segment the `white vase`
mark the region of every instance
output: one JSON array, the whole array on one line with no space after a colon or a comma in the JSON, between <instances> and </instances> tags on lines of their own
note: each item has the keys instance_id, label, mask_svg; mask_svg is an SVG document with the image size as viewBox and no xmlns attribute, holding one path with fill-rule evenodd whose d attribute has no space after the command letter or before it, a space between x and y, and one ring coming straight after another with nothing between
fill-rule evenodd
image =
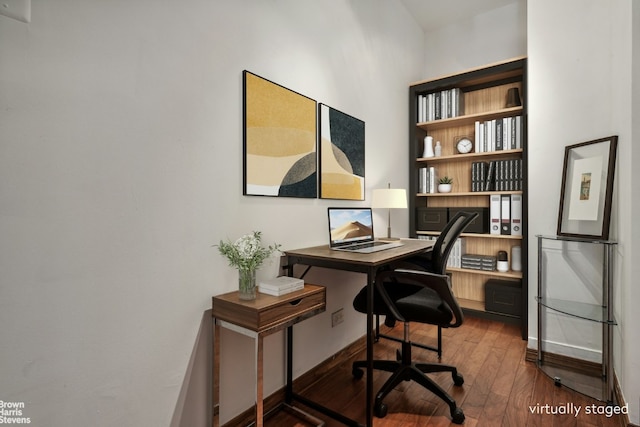
<instances>
[{"instance_id":1,"label":"white vase","mask_svg":"<svg viewBox=\"0 0 640 427\"><path fill-rule=\"evenodd\" d=\"M452 188L452 184L439 184L438 187L438 192L441 193L447 193L451 192Z\"/></svg>"},{"instance_id":2,"label":"white vase","mask_svg":"<svg viewBox=\"0 0 640 427\"><path fill-rule=\"evenodd\" d=\"M433 140L434 139L430 136L426 136L424 139L424 143L423 158L432 157L434 157Z\"/></svg>"}]
</instances>

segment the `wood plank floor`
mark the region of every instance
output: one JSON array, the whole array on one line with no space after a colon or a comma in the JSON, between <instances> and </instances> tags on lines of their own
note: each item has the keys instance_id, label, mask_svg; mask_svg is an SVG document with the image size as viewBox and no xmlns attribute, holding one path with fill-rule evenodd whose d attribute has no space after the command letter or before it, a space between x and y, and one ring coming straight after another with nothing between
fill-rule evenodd
<instances>
[{"instance_id":1,"label":"wood plank floor","mask_svg":"<svg viewBox=\"0 0 640 427\"><path fill-rule=\"evenodd\" d=\"M443 331L443 354L441 362L457 366L465 381L462 387L454 386L450 374L440 373L432 376L456 401L466 415L464 426L515 427L537 426L552 427L619 427L624 425L620 416L586 414L586 408L603 404L566 388L556 387L551 379L537 369L535 364L525 361L526 341L521 339L517 326L468 317L460 328ZM385 400L389 411L385 419L374 418L374 427L455 426L451 421L448 406L429 392L412 382L406 382L391 392ZM353 419L364 421L364 408L365 378L356 381L351 374L351 361L339 366L308 390L297 392ZM412 341L436 345L436 328L426 325L412 324ZM265 422L267 427L293 426L300 427L309 425L282 411ZM399 343L383 339L375 345L375 358L394 359ZM437 361L436 353L414 347L413 360ZM390 374L374 370L374 386L376 391ZM545 413L572 405L569 409L579 407L581 412L562 415ZM309 410L313 414L326 421L326 427L342 426L339 422ZM388 334L400 337L403 325L399 324ZM364 351L356 357L362 360ZM304 411L309 409L299 405Z\"/></svg>"}]
</instances>

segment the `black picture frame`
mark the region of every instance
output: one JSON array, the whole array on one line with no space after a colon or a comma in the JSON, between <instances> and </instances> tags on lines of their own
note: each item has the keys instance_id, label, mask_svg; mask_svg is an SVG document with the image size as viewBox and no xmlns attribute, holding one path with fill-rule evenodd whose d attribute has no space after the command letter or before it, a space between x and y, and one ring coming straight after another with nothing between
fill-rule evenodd
<instances>
[{"instance_id":1,"label":"black picture frame","mask_svg":"<svg viewBox=\"0 0 640 427\"><path fill-rule=\"evenodd\" d=\"M614 177L618 136L608 137L576 144L565 147L561 193L557 229L557 235L579 238L586 238L602 240L609 240L609 235Z\"/></svg>"}]
</instances>

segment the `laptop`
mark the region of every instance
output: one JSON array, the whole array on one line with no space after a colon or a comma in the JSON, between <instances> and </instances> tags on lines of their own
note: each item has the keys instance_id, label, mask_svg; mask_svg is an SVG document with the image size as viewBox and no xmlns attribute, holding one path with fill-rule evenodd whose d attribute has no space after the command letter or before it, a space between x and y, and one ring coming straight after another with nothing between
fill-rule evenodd
<instances>
[{"instance_id":1,"label":"laptop","mask_svg":"<svg viewBox=\"0 0 640 427\"><path fill-rule=\"evenodd\" d=\"M328 208L328 219L330 239L330 248L334 250L339 250L360 253L370 253L402 246L401 242L387 242L374 240L372 213L371 208Z\"/></svg>"}]
</instances>

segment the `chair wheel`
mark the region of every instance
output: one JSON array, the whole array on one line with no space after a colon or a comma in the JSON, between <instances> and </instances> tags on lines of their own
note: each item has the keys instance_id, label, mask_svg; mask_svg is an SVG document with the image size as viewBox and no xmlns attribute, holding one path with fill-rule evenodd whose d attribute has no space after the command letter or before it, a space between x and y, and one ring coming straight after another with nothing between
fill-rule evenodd
<instances>
[{"instance_id":1,"label":"chair wheel","mask_svg":"<svg viewBox=\"0 0 640 427\"><path fill-rule=\"evenodd\" d=\"M352 375L354 378L354 379L358 380L362 378L364 374L364 372L362 369L354 367L352 370Z\"/></svg>"},{"instance_id":2,"label":"chair wheel","mask_svg":"<svg viewBox=\"0 0 640 427\"><path fill-rule=\"evenodd\" d=\"M464 383L464 379L462 375L457 373L456 373L452 375L453 377L454 385L458 386L462 386Z\"/></svg>"},{"instance_id":3,"label":"chair wheel","mask_svg":"<svg viewBox=\"0 0 640 427\"><path fill-rule=\"evenodd\" d=\"M451 415L453 423L457 424L461 424L465 421L465 416L462 410L461 409L456 407L455 409L451 411Z\"/></svg>"},{"instance_id":4,"label":"chair wheel","mask_svg":"<svg viewBox=\"0 0 640 427\"><path fill-rule=\"evenodd\" d=\"M374 407L374 415L379 418L384 418L387 414L387 405L381 402L380 403L376 403Z\"/></svg>"}]
</instances>

